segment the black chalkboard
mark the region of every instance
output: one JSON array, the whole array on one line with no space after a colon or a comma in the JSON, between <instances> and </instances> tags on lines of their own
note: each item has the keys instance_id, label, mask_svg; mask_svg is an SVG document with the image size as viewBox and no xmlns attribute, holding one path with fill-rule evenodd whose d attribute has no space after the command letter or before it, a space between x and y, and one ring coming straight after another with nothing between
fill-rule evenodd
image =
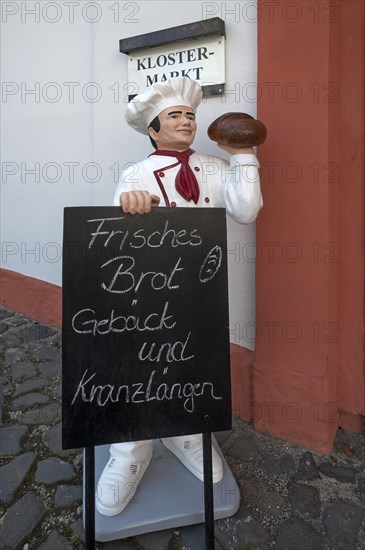
<instances>
[{"instance_id":1,"label":"black chalkboard","mask_svg":"<svg viewBox=\"0 0 365 550\"><path fill-rule=\"evenodd\" d=\"M225 210L212 208L157 208L149 215L125 215L118 207L77 207L64 209L63 276L63 448L70 448L188 434L231 429L231 406Z\"/></svg>"}]
</instances>

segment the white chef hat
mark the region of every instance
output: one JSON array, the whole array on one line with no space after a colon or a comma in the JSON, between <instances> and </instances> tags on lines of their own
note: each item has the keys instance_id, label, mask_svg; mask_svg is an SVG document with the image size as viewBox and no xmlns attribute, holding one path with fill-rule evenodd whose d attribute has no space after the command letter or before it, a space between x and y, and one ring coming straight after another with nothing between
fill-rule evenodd
<instances>
[{"instance_id":1,"label":"white chef hat","mask_svg":"<svg viewBox=\"0 0 365 550\"><path fill-rule=\"evenodd\" d=\"M138 95L128 104L125 116L127 123L133 128L139 132L148 135L148 126L157 115L166 108L179 105L189 107L195 112L202 99L202 88L197 82L185 76L185 77L174 78L161 83L155 83L144 92Z\"/></svg>"}]
</instances>

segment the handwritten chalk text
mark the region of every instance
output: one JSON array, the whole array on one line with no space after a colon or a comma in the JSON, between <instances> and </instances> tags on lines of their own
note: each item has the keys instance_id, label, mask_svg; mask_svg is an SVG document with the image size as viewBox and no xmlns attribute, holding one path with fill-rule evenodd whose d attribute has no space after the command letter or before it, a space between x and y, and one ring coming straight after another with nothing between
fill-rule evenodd
<instances>
[{"instance_id":1,"label":"handwritten chalk text","mask_svg":"<svg viewBox=\"0 0 365 550\"><path fill-rule=\"evenodd\" d=\"M162 313L150 313L144 318L133 315L115 315L115 310L113 309L107 319L96 320L96 315L95 310L88 308L82 309L75 314L72 319L72 327L75 332L79 334L83 334L104 335L112 332L117 333L136 331L141 332L146 331L153 331L165 329L170 330L176 325L176 321L173 321L173 315L168 315L169 302L166 302L163 309Z\"/></svg>"},{"instance_id":2,"label":"handwritten chalk text","mask_svg":"<svg viewBox=\"0 0 365 550\"><path fill-rule=\"evenodd\" d=\"M144 342L142 346L138 355L138 359L142 361L148 360L149 361L155 361L159 363L163 357L163 354L165 354L165 361L170 362L175 362L186 361L194 358L194 354L186 357L184 355L191 333L189 332L184 342L178 341L172 344L170 343L161 343L158 351L153 357L153 353L157 345L154 341L151 345L148 353L144 355L143 354L148 343Z\"/></svg>"},{"instance_id":3,"label":"handwritten chalk text","mask_svg":"<svg viewBox=\"0 0 365 550\"><path fill-rule=\"evenodd\" d=\"M122 220L126 218L122 216L118 218L102 218L87 220L88 223L95 222L100 222L95 232L91 233L91 238L88 245L89 250L93 246L99 236L98 242L102 237L103 246L108 247L109 245L116 246L116 242L119 250L122 251L125 245L129 246L136 249L142 248L146 246L152 248L158 248L164 245L170 246L174 248L187 245L194 246L198 246L202 244L202 239L197 233L197 228L188 231L184 229L181 230L169 229L169 220L166 221L163 229L154 231L150 234L146 233L144 229L139 229L131 233L129 230L121 230L107 229L103 226L106 222Z\"/></svg>"},{"instance_id":4,"label":"handwritten chalk text","mask_svg":"<svg viewBox=\"0 0 365 550\"><path fill-rule=\"evenodd\" d=\"M161 290L165 288L171 290L179 288L180 284L175 284L174 278L177 273L185 269L179 266L182 258L179 258L169 275L161 272L152 271L144 272L142 271L140 275L136 277L132 272L135 265L135 259L131 256L118 256L107 261L100 267L102 269L118 261L120 262L108 286L104 282L100 285L105 290L114 293L123 294L133 290L136 294L141 286L142 282L146 279L153 290ZM115 287L117 282L117 289Z\"/></svg>"},{"instance_id":5,"label":"handwritten chalk text","mask_svg":"<svg viewBox=\"0 0 365 550\"><path fill-rule=\"evenodd\" d=\"M210 382L199 382L194 384L190 382L169 384L165 383L159 383L154 380L157 371L153 369L147 382L140 382L129 385L130 384L118 385L110 384L96 385L91 383L96 374L96 372L87 378L88 374L88 369L86 369L79 383L73 398L71 405L75 404L78 399L85 403L96 403L98 407L103 407L109 403L116 403L120 402L131 403L142 403L155 400L159 401L172 400L183 400L183 407L187 412L192 413L195 408L195 398L207 396L214 400L221 400L222 396L215 395L215 391L214 384Z\"/></svg>"}]
</instances>

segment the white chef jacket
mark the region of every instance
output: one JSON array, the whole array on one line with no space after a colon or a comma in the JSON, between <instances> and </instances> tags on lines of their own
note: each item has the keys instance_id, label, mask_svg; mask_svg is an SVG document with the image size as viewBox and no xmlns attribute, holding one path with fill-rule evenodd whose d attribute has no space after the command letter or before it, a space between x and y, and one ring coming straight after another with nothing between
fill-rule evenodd
<instances>
[{"instance_id":1,"label":"white chef jacket","mask_svg":"<svg viewBox=\"0 0 365 550\"><path fill-rule=\"evenodd\" d=\"M229 162L217 157L193 153L189 158L189 164L194 173L199 184L200 194L198 204L185 200L175 189L175 179L181 165L174 156L153 155L139 163L133 164L123 171L115 192L114 205L119 206L119 197L122 192L141 190L161 197L160 206L179 207L224 207L232 218L241 224L248 224L254 222L263 203L260 187L259 170L260 166L255 154L238 154L232 155Z\"/></svg>"}]
</instances>

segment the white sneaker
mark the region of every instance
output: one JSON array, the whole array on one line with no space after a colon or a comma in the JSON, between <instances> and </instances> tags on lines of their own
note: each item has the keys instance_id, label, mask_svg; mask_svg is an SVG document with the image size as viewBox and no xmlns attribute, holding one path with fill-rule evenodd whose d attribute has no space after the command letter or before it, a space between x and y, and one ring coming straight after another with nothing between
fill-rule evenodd
<instances>
[{"instance_id":1,"label":"white sneaker","mask_svg":"<svg viewBox=\"0 0 365 550\"><path fill-rule=\"evenodd\" d=\"M184 464L191 473L201 481L204 481L203 452L202 434L196 434L194 435L190 435L167 438L162 439L163 444ZM223 465L221 459L212 444L212 473L213 483L218 483L223 477Z\"/></svg>"},{"instance_id":2,"label":"white sneaker","mask_svg":"<svg viewBox=\"0 0 365 550\"><path fill-rule=\"evenodd\" d=\"M102 473L98 483L96 495L96 508L100 514L107 516L113 516L121 513L133 498L140 482L150 462L152 455L152 445L149 445L145 450L143 458L138 460L127 452L124 458L112 456L105 467Z\"/></svg>"}]
</instances>

